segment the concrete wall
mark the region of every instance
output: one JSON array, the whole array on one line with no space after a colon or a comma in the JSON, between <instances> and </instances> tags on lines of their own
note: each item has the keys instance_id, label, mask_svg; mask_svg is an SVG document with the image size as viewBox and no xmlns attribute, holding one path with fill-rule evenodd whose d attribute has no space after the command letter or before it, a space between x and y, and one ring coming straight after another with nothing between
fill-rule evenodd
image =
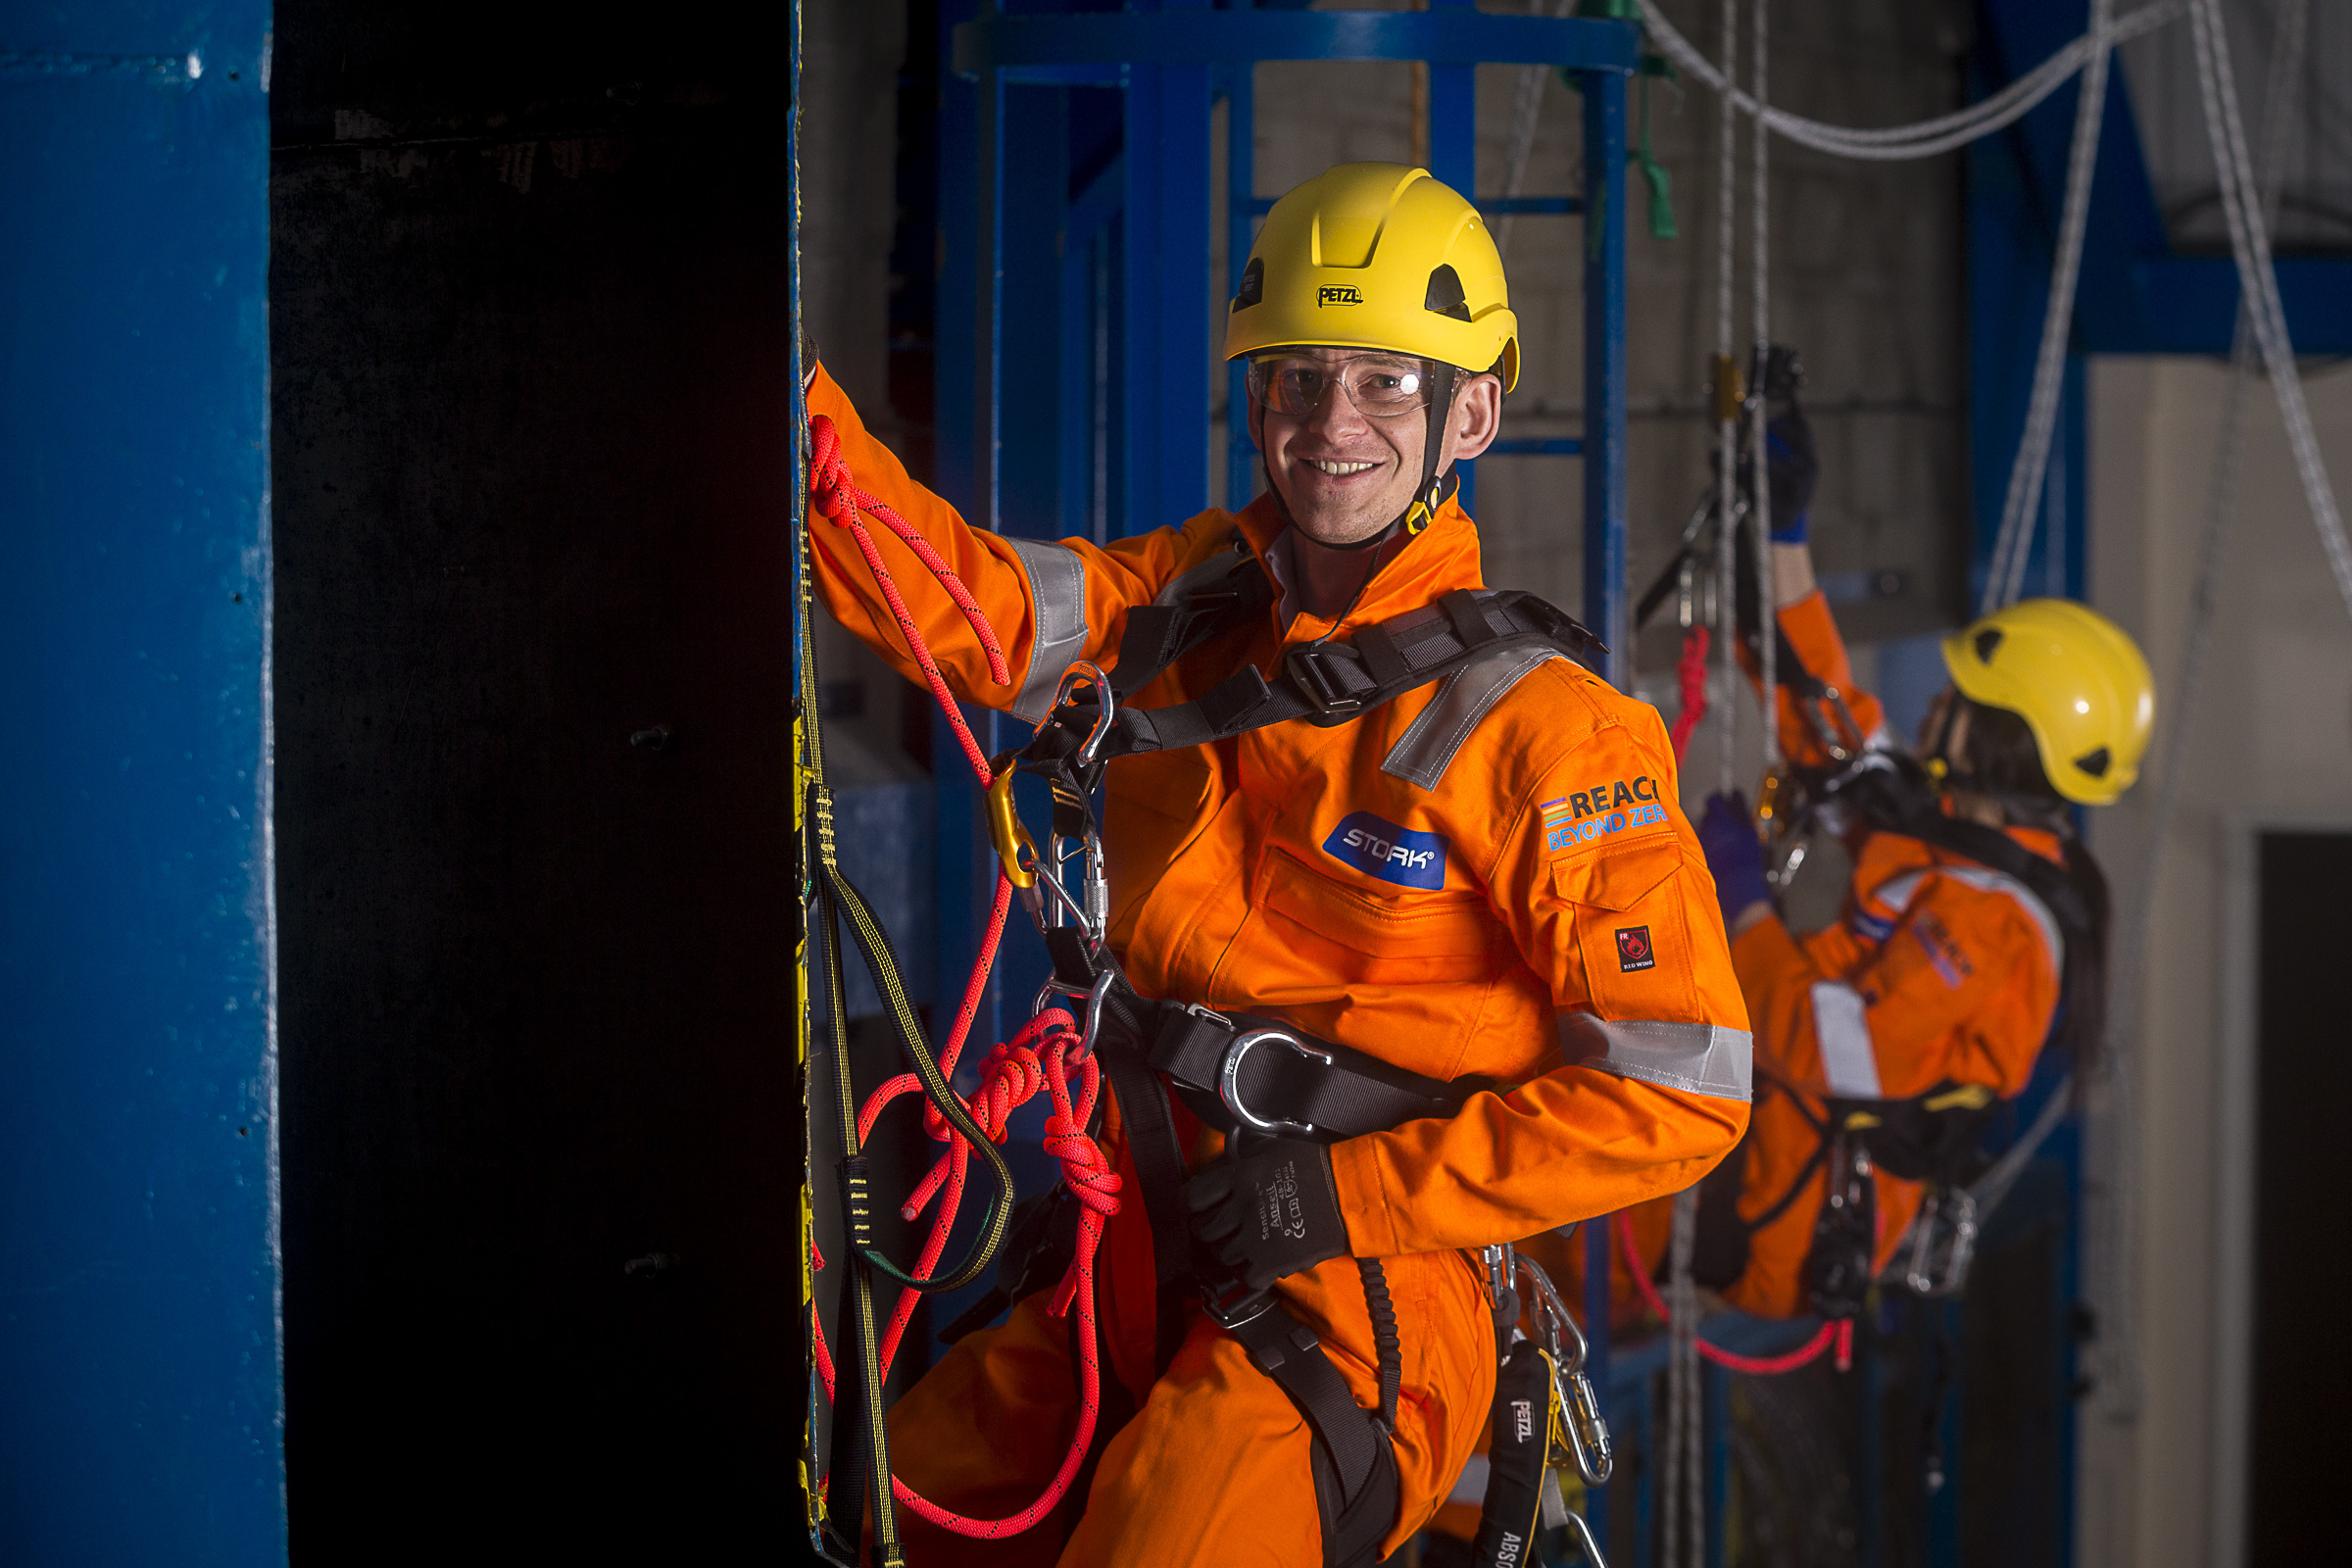
<instances>
[{"instance_id":1,"label":"concrete wall","mask_svg":"<svg viewBox=\"0 0 2352 1568\"><path fill-rule=\"evenodd\" d=\"M2223 1111L2245 1086L2223 1053L2251 1031L2225 991L2232 944L2248 939L2226 912L2230 846L2249 822L2352 818L2352 621L2326 566L2268 387L2253 385L2236 505L2220 558L2216 623L2173 830L2161 848L2148 841L2160 779L2150 775L2117 807L2094 817L2091 840L2113 881L2118 911L2151 910L2150 945L2135 1002L2144 1026L2118 1046L2126 1093L2111 1085L2097 1098L2094 1145L2113 1152L2122 1202L2104 1206L2136 1233L2125 1327L2113 1299L2101 1299L2100 1378L2081 1429L2080 1561L2086 1568L2230 1563L2238 1533L2226 1432L2243 1430L2244 1350L2218 1328L2217 1312L2246 1288L2243 1214L2225 1214L2219 1195L2240 1191L2247 1149L2225 1155ZM2213 361L2129 359L2096 361L2091 373L2091 600L2141 639L2159 680L2158 745L2180 716L2180 668L2229 370ZM2313 416L2339 495L2352 486L2352 373L2322 371L2307 385ZM2106 1354L2136 1339L2136 1378Z\"/></svg>"}]
</instances>

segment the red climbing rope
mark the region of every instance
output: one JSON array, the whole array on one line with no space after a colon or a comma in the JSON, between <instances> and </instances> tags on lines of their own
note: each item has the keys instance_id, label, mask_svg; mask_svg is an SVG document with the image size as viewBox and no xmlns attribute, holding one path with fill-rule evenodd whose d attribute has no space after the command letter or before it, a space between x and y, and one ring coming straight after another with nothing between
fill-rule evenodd
<instances>
[{"instance_id":1,"label":"red climbing rope","mask_svg":"<svg viewBox=\"0 0 2352 1568\"><path fill-rule=\"evenodd\" d=\"M1708 675L1707 660L1712 634L1704 624L1695 624L1685 630L1683 651L1677 665L1681 707L1670 732L1671 743L1679 764L1690 737L1708 710L1707 685Z\"/></svg>"},{"instance_id":2,"label":"red climbing rope","mask_svg":"<svg viewBox=\"0 0 2352 1568\"><path fill-rule=\"evenodd\" d=\"M1747 1357L1726 1349L1694 1336L1696 1351L1711 1362L1738 1373L1755 1376L1780 1375L1807 1365L1835 1345L1838 1371L1848 1370L1851 1360L1852 1319L1823 1323L1818 1332L1802 1346L1776 1357ZM1626 1267L1650 1309L1662 1319L1670 1314L1642 1259L1630 1211L1620 1210L1612 1219Z\"/></svg>"},{"instance_id":3,"label":"red climbing rope","mask_svg":"<svg viewBox=\"0 0 2352 1568\"><path fill-rule=\"evenodd\" d=\"M1092 1054L1076 1054L1081 1038L1075 1019L1064 1009L1052 1008L1032 1018L1010 1043L994 1046L982 1068L982 1083L965 1102L985 1133L1002 1142L1010 1113L1045 1089L1054 1106L1045 1125L1043 1146L1061 1163L1064 1181L1081 1203L1075 1254L1047 1310L1058 1317L1077 1305L1082 1365L1080 1416L1063 1462L1046 1491L1029 1507L1003 1519L977 1520L941 1508L893 1478L893 1495L920 1516L957 1534L988 1539L1017 1534L1040 1522L1057 1506L1090 1448L1101 1404L1094 1268L1105 1218L1118 1211L1121 1181L1085 1128L1100 1091L1100 1065ZM934 1137L948 1143L931 1175L901 1212L911 1220L944 1183L946 1191L914 1271L919 1279L935 1267L953 1232L969 1148L932 1109L926 1118ZM860 1137L897 1097L920 1090L920 1081L910 1074L891 1079L870 1095L859 1111ZM886 1378L919 1292L904 1289L880 1353L880 1372ZM828 1400L834 1396L834 1368L820 1320L814 1320L814 1358ZM1080 1096L1073 1102L1068 1077L1073 1064L1081 1076Z\"/></svg>"},{"instance_id":4,"label":"red climbing rope","mask_svg":"<svg viewBox=\"0 0 2352 1568\"><path fill-rule=\"evenodd\" d=\"M870 513L910 548L960 610L985 653L992 678L1000 685L1011 685L1008 665L993 627L963 581L914 526L891 507L858 487L841 454L840 436L829 416L811 416L809 476L812 503L818 512L851 531L937 702L950 722L983 787L992 781L991 770L949 688L860 516Z\"/></svg>"},{"instance_id":5,"label":"red climbing rope","mask_svg":"<svg viewBox=\"0 0 2352 1568\"><path fill-rule=\"evenodd\" d=\"M1057 1007L1039 1012L1008 1042L993 1046L980 1070L980 1084L964 1102L984 1135L1002 1144L1010 1114L1044 1089L1054 1104L1044 1128L1043 1146L1061 1165L1063 1180L1081 1204L1075 1254L1048 1308L1057 1318L1077 1303L1082 1363L1080 1416L1067 1453L1052 1483L1031 1506L1003 1519L977 1520L943 1509L893 1477L893 1495L916 1515L959 1535L989 1539L1017 1534L1035 1525L1057 1507L1090 1448L1101 1403L1094 1265L1105 1219L1119 1209L1119 1179L1086 1129L1100 1090L1100 1068L1070 1012ZM999 684L1011 685L1005 658L993 628L966 585L925 538L896 511L858 487L842 457L839 432L827 416L811 416L810 487L814 509L852 533L921 671L984 788L993 781L992 771L861 517L872 514L908 545L965 615ZM965 1184L971 1146L932 1104L925 1102L925 1131L946 1147L900 1211L910 1222L938 1198L938 1206L912 1277L928 1281L952 1236ZM974 1020L1008 916L1012 885L1000 867L989 922L954 1024L937 1059L940 1073L951 1080ZM884 1108L905 1094L920 1092L921 1080L912 1073L893 1077L870 1095L859 1109L857 1132L862 1145ZM886 1377L921 1293L904 1287L879 1350L880 1372ZM820 1320L812 1313L813 1357L828 1400L834 1395L835 1369ZM1069 1079L1074 1067L1081 1081L1073 1102ZM811 1264L820 1271L824 1262L811 1245Z\"/></svg>"}]
</instances>

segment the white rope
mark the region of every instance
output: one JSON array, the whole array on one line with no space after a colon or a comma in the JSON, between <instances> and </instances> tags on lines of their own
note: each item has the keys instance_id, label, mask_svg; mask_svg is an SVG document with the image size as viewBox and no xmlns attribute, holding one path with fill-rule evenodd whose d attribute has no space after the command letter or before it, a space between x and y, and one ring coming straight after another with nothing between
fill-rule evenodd
<instances>
[{"instance_id":1,"label":"white rope","mask_svg":"<svg viewBox=\"0 0 2352 1568\"><path fill-rule=\"evenodd\" d=\"M1777 601L1771 564L1772 504L1769 471L1768 403L1761 380L1769 366L1769 139L1762 119L1753 122L1751 311L1754 351L1752 365L1759 383L1752 387L1751 451L1751 534L1758 591L1760 705L1764 762L1768 770L1780 761L1777 675ZM1759 104L1767 103L1768 0L1755 0L1752 45L1754 97Z\"/></svg>"},{"instance_id":2,"label":"white rope","mask_svg":"<svg viewBox=\"0 0 2352 1568\"><path fill-rule=\"evenodd\" d=\"M1955 113L1908 125L1879 128L1841 127L1766 107L1743 92L1674 28L1654 0L1641 0L1644 22L1653 41L1688 75L1728 98L1739 112L1759 117L1770 129L1787 139L1839 157L1879 161L1906 160L1940 155L2011 124L2039 104L2090 58L2090 35L2086 33L2000 92ZM2191 0L2161 0L2112 24L2108 36L2111 47L2183 16Z\"/></svg>"},{"instance_id":3,"label":"white rope","mask_svg":"<svg viewBox=\"0 0 2352 1568\"><path fill-rule=\"evenodd\" d=\"M1544 90L1553 68L1532 64L1520 70L1515 94L1513 124L1503 195L1513 199L1521 195L1537 135ZM1507 260L1517 215L1506 212L1495 225L1496 249ZM1528 14L1565 17L1575 0L1553 0L1547 14L1544 0L1529 0Z\"/></svg>"},{"instance_id":4,"label":"white rope","mask_svg":"<svg viewBox=\"0 0 2352 1568\"><path fill-rule=\"evenodd\" d=\"M1740 674L1736 658L1737 463L1740 435L1728 387L1738 380L1734 353L1734 280L1736 210L1736 118L1730 103L1722 104L1718 119L1716 289L1717 498L1718 502L1716 625L1718 662L1716 685L1719 791L1728 796L1737 789L1737 708ZM1722 42L1727 71L1737 72L1738 0L1720 0Z\"/></svg>"},{"instance_id":5,"label":"white rope","mask_svg":"<svg viewBox=\"0 0 2352 1568\"><path fill-rule=\"evenodd\" d=\"M2112 54L2108 47L2113 0L2090 0L2090 38L2096 46L2084 71L2077 107L2059 238L2026 424L2013 466L1980 609L1982 614L2015 602L2021 592L2064 384L2065 366Z\"/></svg>"},{"instance_id":6,"label":"white rope","mask_svg":"<svg viewBox=\"0 0 2352 1568\"><path fill-rule=\"evenodd\" d=\"M2352 613L2352 549L2313 431L2278 288L2266 221L2255 208L2253 174L2216 0L2192 0L2191 29L2207 122L2243 299L2249 302L2254 333L2287 430L2290 447L2322 545L2348 612Z\"/></svg>"},{"instance_id":7,"label":"white rope","mask_svg":"<svg viewBox=\"0 0 2352 1568\"><path fill-rule=\"evenodd\" d=\"M2035 1121L2022 1137L1971 1186L1970 1193L1977 1205L1980 1226L2012 1189L2017 1178L2065 1117L2073 1098L2074 1075L2070 1074L2055 1087Z\"/></svg>"}]
</instances>

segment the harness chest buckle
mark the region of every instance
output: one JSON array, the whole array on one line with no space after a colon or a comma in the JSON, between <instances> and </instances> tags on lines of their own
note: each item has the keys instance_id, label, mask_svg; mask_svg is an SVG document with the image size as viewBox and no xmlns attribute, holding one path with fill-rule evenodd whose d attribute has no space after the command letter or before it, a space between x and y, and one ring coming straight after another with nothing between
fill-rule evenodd
<instances>
[{"instance_id":1,"label":"harness chest buckle","mask_svg":"<svg viewBox=\"0 0 2352 1568\"><path fill-rule=\"evenodd\" d=\"M1323 672L1316 646L1310 644L1291 649L1284 656L1284 669L1320 714L1351 713L1363 708L1362 699L1337 690Z\"/></svg>"},{"instance_id":2,"label":"harness chest buckle","mask_svg":"<svg viewBox=\"0 0 2352 1568\"><path fill-rule=\"evenodd\" d=\"M1234 1038L1219 1065L1217 1091L1219 1100L1241 1124L1263 1136L1317 1137L1317 1129L1308 1124L1278 1118L1259 1117L1247 1106L1240 1094L1239 1075L1249 1054L1262 1044L1281 1045L1329 1068L1335 1061L1331 1054L1303 1044L1297 1036L1279 1028L1262 1028L1246 1031Z\"/></svg>"}]
</instances>

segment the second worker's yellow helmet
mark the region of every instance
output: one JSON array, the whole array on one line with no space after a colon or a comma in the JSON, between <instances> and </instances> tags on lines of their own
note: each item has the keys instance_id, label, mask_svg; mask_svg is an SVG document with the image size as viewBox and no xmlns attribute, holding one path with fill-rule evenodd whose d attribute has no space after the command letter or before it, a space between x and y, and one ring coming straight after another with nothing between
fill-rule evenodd
<instances>
[{"instance_id":1,"label":"second worker's yellow helmet","mask_svg":"<svg viewBox=\"0 0 2352 1568\"><path fill-rule=\"evenodd\" d=\"M2059 795L2080 805L2109 805L2134 782L2153 728L2154 693L2151 671L2135 642L2115 622L2079 602L2033 598L1996 611L1942 640L1942 655L1956 689L1975 703L2019 713L2033 734L2044 774Z\"/></svg>"},{"instance_id":2,"label":"second worker's yellow helmet","mask_svg":"<svg viewBox=\"0 0 2352 1568\"><path fill-rule=\"evenodd\" d=\"M1516 317L1509 308L1500 254L1472 203L1422 170L1387 162L1340 165L1291 190L1271 209L1235 292L1228 318L1224 356L1229 360L1279 346L1315 346L1382 350L1498 374L1507 393L1516 384L1519 357Z\"/></svg>"}]
</instances>

